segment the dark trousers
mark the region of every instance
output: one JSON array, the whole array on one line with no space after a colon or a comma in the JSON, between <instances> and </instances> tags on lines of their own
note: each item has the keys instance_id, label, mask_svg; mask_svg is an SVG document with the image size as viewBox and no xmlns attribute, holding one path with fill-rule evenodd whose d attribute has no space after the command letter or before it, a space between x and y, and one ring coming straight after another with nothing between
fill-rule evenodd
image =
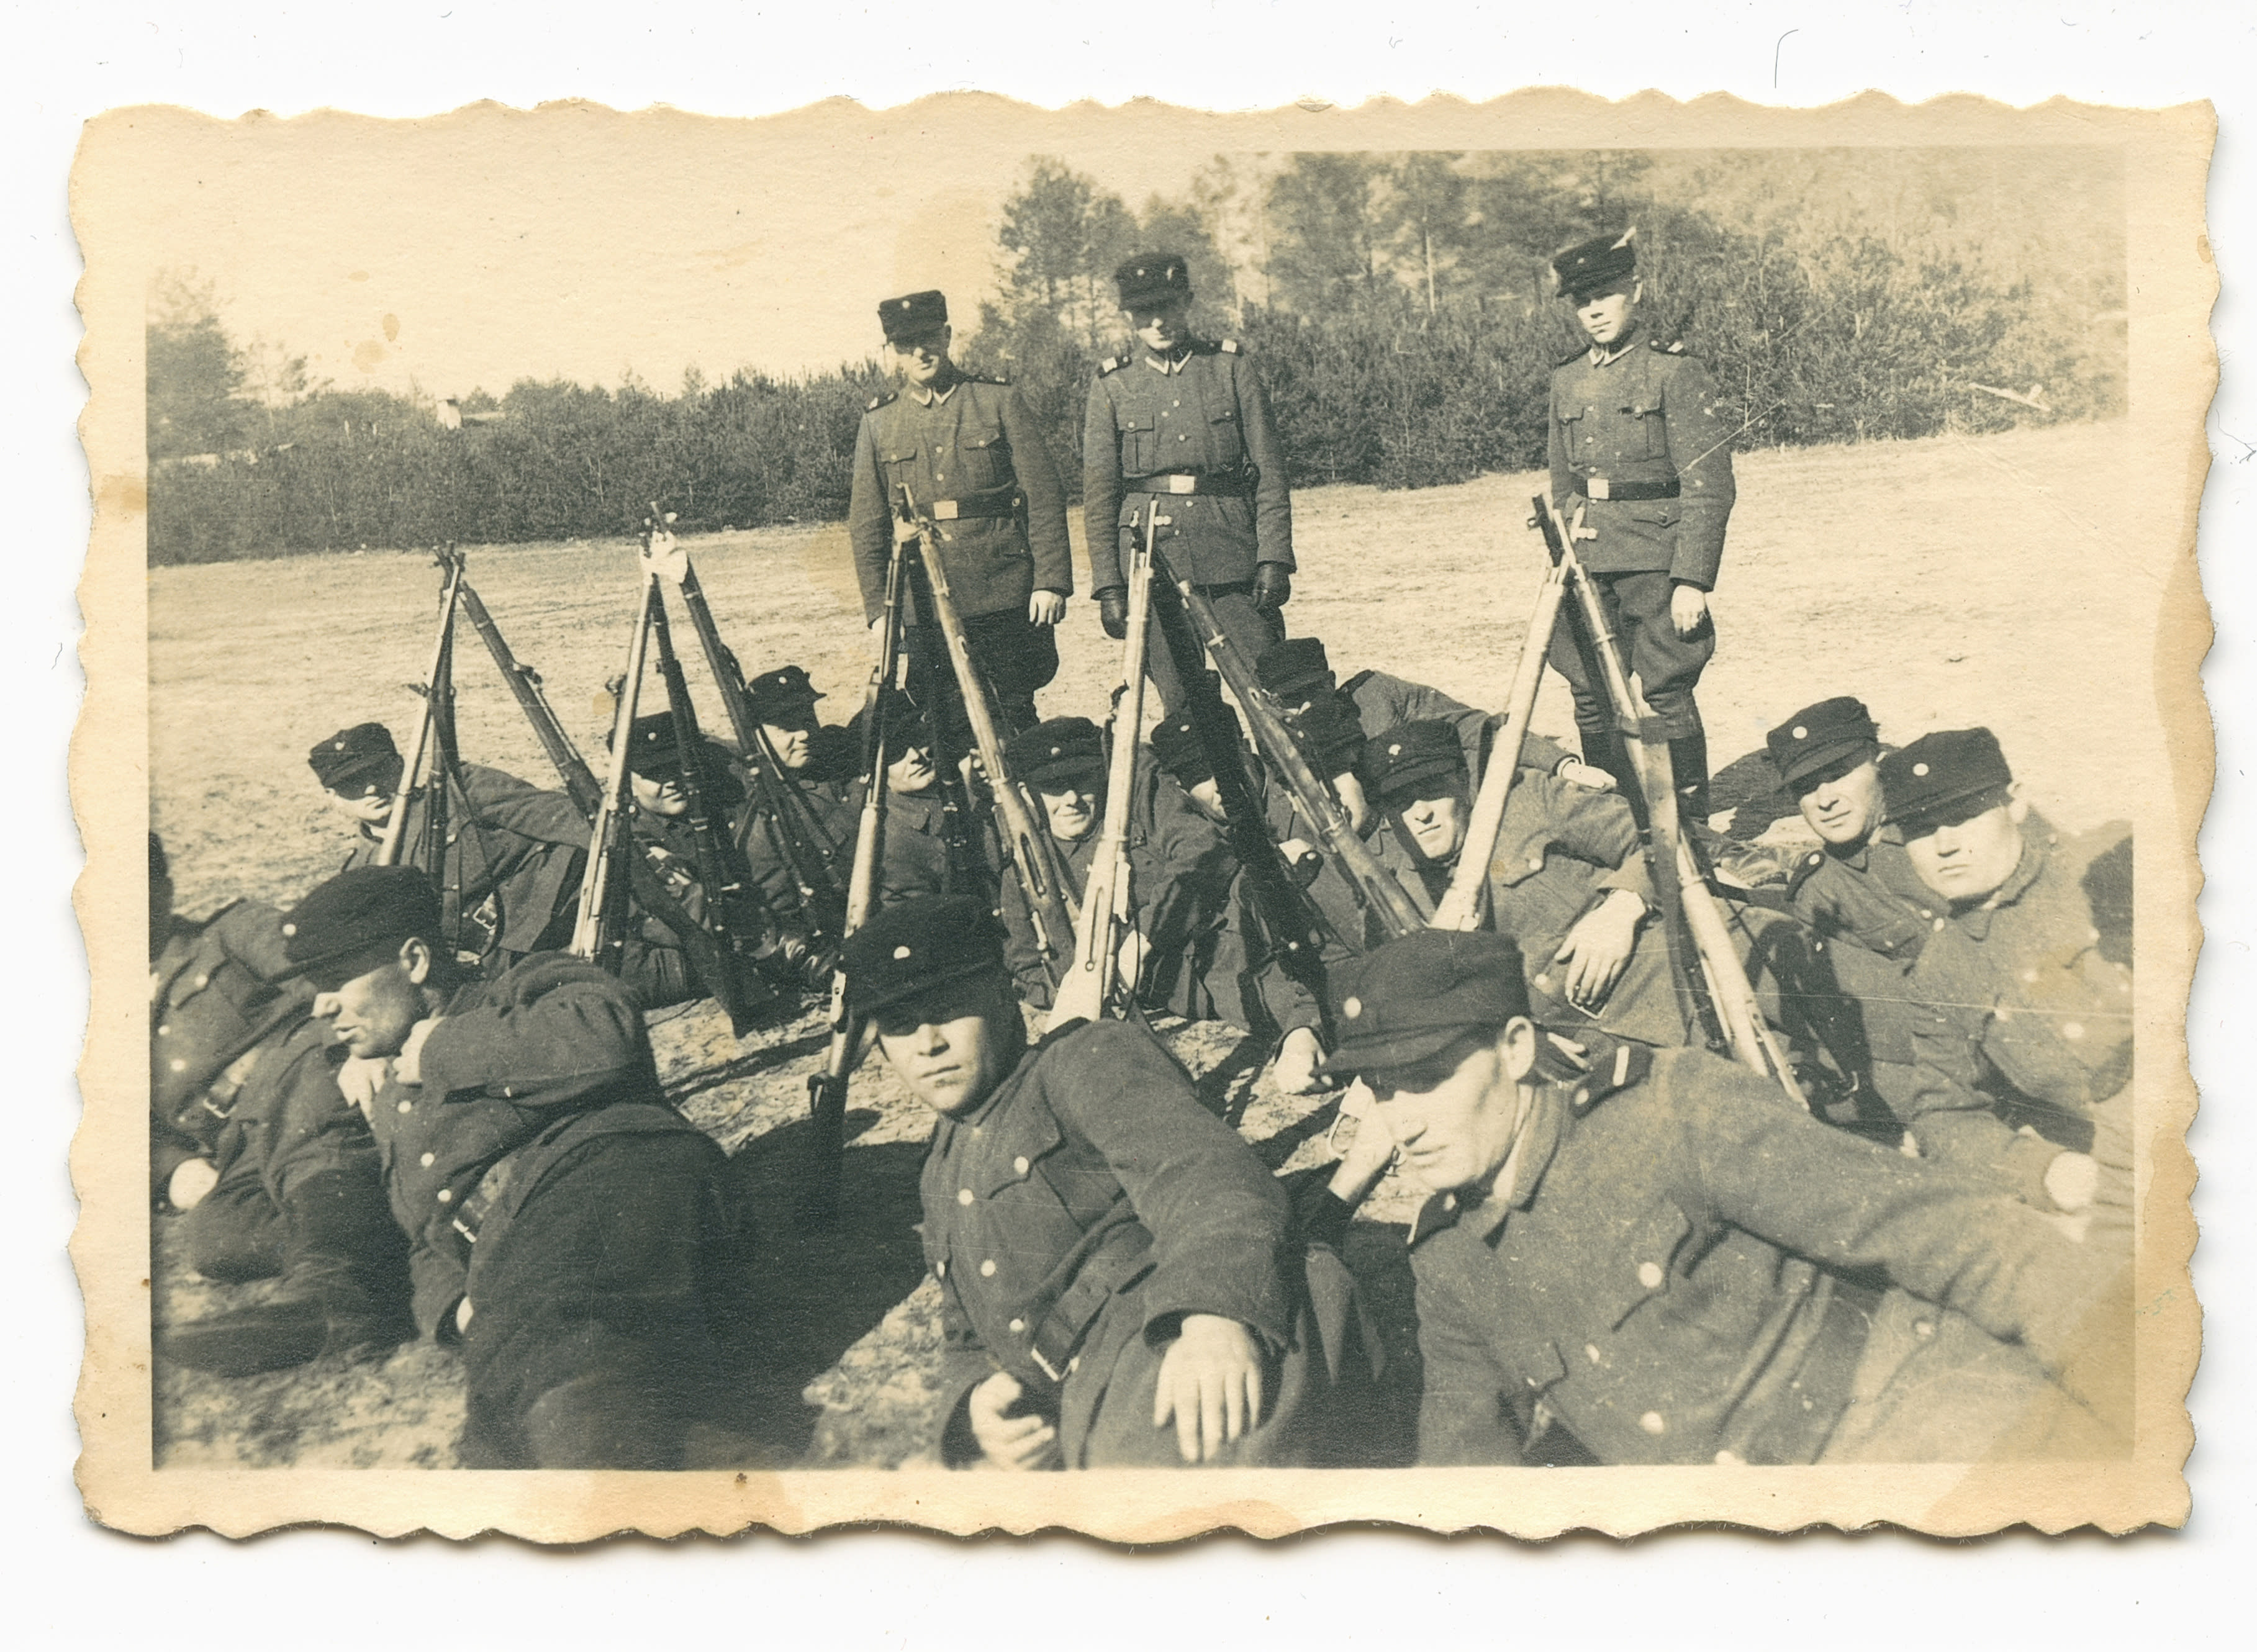
<instances>
[{"instance_id":1,"label":"dark trousers","mask_svg":"<svg viewBox=\"0 0 2257 1652\"><path fill-rule=\"evenodd\" d=\"M1006 739L1039 721L1034 695L1054 679L1060 666L1053 627L1031 623L1023 606L964 618L967 653L987 684L1002 738ZM965 745L969 745L968 724L960 731Z\"/></svg>"},{"instance_id":2,"label":"dark trousers","mask_svg":"<svg viewBox=\"0 0 2257 1652\"><path fill-rule=\"evenodd\" d=\"M1645 700L1670 741L1696 738L1704 731L1693 692L1716 646L1713 624L1705 623L1693 638L1680 638L1669 617L1673 582L1665 570L1591 575L1621 649L1624 669L1637 677ZM1603 681L1597 677L1575 643L1575 629L1564 611L1553 635L1548 659L1571 687L1578 726L1588 745L1593 737L1611 734L1617 724Z\"/></svg>"},{"instance_id":3,"label":"dark trousers","mask_svg":"<svg viewBox=\"0 0 2257 1652\"><path fill-rule=\"evenodd\" d=\"M1251 671L1263 652L1286 636L1282 613L1258 609L1253 602L1250 582L1195 587L1212 606L1217 621ZM1149 680L1168 712L1174 713L1182 702L1181 686L1157 618L1148 627L1147 666Z\"/></svg>"},{"instance_id":4,"label":"dark trousers","mask_svg":"<svg viewBox=\"0 0 2257 1652\"><path fill-rule=\"evenodd\" d=\"M678 1469L687 1428L720 1401L720 1339L727 1334L744 1279L742 1247L719 1186L724 1154L705 1136L689 1131L596 1136L550 1168L506 1222L491 1225L473 1249L467 1288L473 1312L463 1350L469 1389L462 1453L466 1467Z\"/></svg>"}]
</instances>

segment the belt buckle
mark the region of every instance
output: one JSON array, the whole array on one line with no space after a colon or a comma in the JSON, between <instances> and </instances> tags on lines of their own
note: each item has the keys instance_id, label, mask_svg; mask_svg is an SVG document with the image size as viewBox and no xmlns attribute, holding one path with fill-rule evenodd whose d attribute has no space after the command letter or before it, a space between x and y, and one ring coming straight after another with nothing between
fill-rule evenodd
<instances>
[{"instance_id":1,"label":"belt buckle","mask_svg":"<svg viewBox=\"0 0 2257 1652\"><path fill-rule=\"evenodd\" d=\"M1593 477L1586 479L1586 489L1587 496L1595 500L1609 500L1611 497L1610 484L1608 478L1602 477Z\"/></svg>"},{"instance_id":2,"label":"belt buckle","mask_svg":"<svg viewBox=\"0 0 2257 1652\"><path fill-rule=\"evenodd\" d=\"M1183 474L1171 474L1166 477L1166 492L1177 495L1193 495L1197 491L1198 479L1195 476Z\"/></svg>"},{"instance_id":3,"label":"belt buckle","mask_svg":"<svg viewBox=\"0 0 2257 1652\"><path fill-rule=\"evenodd\" d=\"M960 518L959 502L954 499L940 499L930 502L930 513L936 520L955 520Z\"/></svg>"}]
</instances>

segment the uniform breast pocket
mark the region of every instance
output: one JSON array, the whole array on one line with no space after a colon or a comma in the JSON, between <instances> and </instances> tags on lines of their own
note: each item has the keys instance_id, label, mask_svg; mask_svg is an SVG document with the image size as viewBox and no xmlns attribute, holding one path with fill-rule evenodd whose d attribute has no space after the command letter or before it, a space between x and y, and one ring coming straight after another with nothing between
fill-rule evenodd
<instances>
[{"instance_id":1,"label":"uniform breast pocket","mask_svg":"<svg viewBox=\"0 0 2257 1652\"><path fill-rule=\"evenodd\" d=\"M959 439L960 491L973 492L1008 485L1014 478L1008 447L1000 429L989 431L966 431Z\"/></svg>"},{"instance_id":2,"label":"uniform breast pocket","mask_svg":"<svg viewBox=\"0 0 2257 1652\"><path fill-rule=\"evenodd\" d=\"M1121 466L1124 476L1142 476L1152 474L1160 469L1158 455L1159 437L1157 417L1148 414L1122 413L1119 424L1121 445Z\"/></svg>"},{"instance_id":3,"label":"uniform breast pocket","mask_svg":"<svg viewBox=\"0 0 2257 1652\"><path fill-rule=\"evenodd\" d=\"M1666 427L1666 409L1658 399L1639 400L1622 409L1631 434L1627 445L1631 455L1652 459L1666 458L1669 454Z\"/></svg>"},{"instance_id":4,"label":"uniform breast pocket","mask_svg":"<svg viewBox=\"0 0 2257 1652\"><path fill-rule=\"evenodd\" d=\"M1236 469L1243 463L1245 454L1241 422L1236 408L1213 415L1210 422L1209 452L1206 462L1211 469L1220 471Z\"/></svg>"},{"instance_id":5,"label":"uniform breast pocket","mask_svg":"<svg viewBox=\"0 0 2257 1652\"><path fill-rule=\"evenodd\" d=\"M889 484L915 483L920 479L921 474L917 467L920 448L915 445L892 447L882 451L881 456Z\"/></svg>"}]
</instances>

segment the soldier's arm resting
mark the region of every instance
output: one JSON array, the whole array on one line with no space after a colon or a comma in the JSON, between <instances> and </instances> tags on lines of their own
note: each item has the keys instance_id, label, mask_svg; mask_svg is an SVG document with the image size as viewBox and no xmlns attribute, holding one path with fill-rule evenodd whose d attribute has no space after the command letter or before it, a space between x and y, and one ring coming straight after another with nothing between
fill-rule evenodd
<instances>
[{"instance_id":1,"label":"soldier's arm resting","mask_svg":"<svg viewBox=\"0 0 2257 1652\"><path fill-rule=\"evenodd\" d=\"M1074 589L1064 484L1049 446L1015 387L1004 388L1001 419L1017 481L1027 503L1026 529L1033 561L1033 584L1037 589L1070 597Z\"/></svg>"},{"instance_id":2,"label":"soldier's arm resting","mask_svg":"<svg viewBox=\"0 0 2257 1652\"><path fill-rule=\"evenodd\" d=\"M525 1105L561 1105L648 1071L651 1059L643 1034L641 1012L632 992L592 965L560 957L519 973L522 978L511 998L447 1017L432 1030L421 1051L421 1076L425 1091L438 1098L470 1090L501 1092Z\"/></svg>"},{"instance_id":3,"label":"soldier's arm resting","mask_svg":"<svg viewBox=\"0 0 2257 1652\"><path fill-rule=\"evenodd\" d=\"M1718 412L1716 387L1705 364L1691 357L1674 357L1675 370L1665 391L1666 423L1671 455L1679 473L1681 512L1670 575L1674 582L1704 592L1713 589L1718 576L1727 525L1736 495L1730 448L1732 433Z\"/></svg>"},{"instance_id":4,"label":"soldier's arm resting","mask_svg":"<svg viewBox=\"0 0 2257 1652\"><path fill-rule=\"evenodd\" d=\"M2048 1168L2063 1148L2042 1138L2020 1133L1998 1115L1989 1097L1978 1088L1983 1060L1980 1051L1991 1002L1973 948L1953 930L1935 933L1906 983L1913 1005L1914 1077L1900 1112L1923 1158L1987 1175L2011 1194L2045 1211L2056 1208L2045 1183Z\"/></svg>"},{"instance_id":5,"label":"soldier's arm resting","mask_svg":"<svg viewBox=\"0 0 2257 1652\"><path fill-rule=\"evenodd\" d=\"M1231 369L1240 407L1242 430L1248 457L1257 471L1255 501L1256 563L1276 563L1291 571L1297 566L1292 546L1291 505L1286 455L1277 436L1269 403L1258 373L1242 355L1231 357Z\"/></svg>"},{"instance_id":6,"label":"soldier's arm resting","mask_svg":"<svg viewBox=\"0 0 2257 1652\"><path fill-rule=\"evenodd\" d=\"M872 421L867 413L860 422L852 462L848 531L853 558L865 607L865 621L874 621L882 615L887 576L894 541L893 507L876 453Z\"/></svg>"},{"instance_id":7,"label":"soldier's arm resting","mask_svg":"<svg viewBox=\"0 0 2257 1652\"><path fill-rule=\"evenodd\" d=\"M1086 547L1091 563L1093 596L1126 585L1120 566L1120 512L1124 489L1120 462L1120 438L1111 399L1103 376L1092 381L1086 411L1083 453Z\"/></svg>"}]
</instances>

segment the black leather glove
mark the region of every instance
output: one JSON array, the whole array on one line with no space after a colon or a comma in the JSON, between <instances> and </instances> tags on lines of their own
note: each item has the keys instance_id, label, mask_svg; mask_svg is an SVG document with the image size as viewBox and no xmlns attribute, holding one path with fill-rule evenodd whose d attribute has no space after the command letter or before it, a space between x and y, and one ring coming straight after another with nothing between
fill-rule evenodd
<instances>
[{"instance_id":1,"label":"black leather glove","mask_svg":"<svg viewBox=\"0 0 2257 1652\"><path fill-rule=\"evenodd\" d=\"M1125 588L1110 588L1095 593L1100 607L1101 623L1107 636L1117 640L1126 640L1128 622L1128 602Z\"/></svg>"},{"instance_id":2,"label":"black leather glove","mask_svg":"<svg viewBox=\"0 0 2257 1652\"><path fill-rule=\"evenodd\" d=\"M1265 562L1257 565L1254 574L1252 599L1258 611L1274 612L1284 606L1291 597L1291 583L1290 570L1281 563Z\"/></svg>"}]
</instances>

